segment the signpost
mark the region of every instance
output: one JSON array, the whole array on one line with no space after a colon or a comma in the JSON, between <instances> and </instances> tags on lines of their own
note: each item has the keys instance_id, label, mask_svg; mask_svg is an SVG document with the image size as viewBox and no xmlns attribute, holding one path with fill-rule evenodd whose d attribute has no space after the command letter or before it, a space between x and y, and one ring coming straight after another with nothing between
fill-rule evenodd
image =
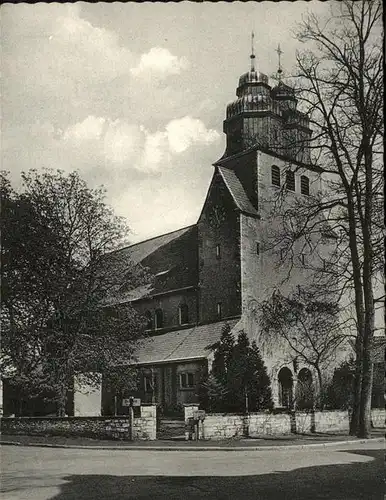
<instances>
[{"instance_id":1,"label":"signpost","mask_svg":"<svg viewBox=\"0 0 386 500\"><path fill-rule=\"evenodd\" d=\"M194 420L199 421L203 421L205 418L205 410L197 410L193 412L193 416Z\"/></svg>"},{"instance_id":2,"label":"signpost","mask_svg":"<svg viewBox=\"0 0 386 500\"><path fill-rule=\"evenodd\" d=\"M131 396L131 397L122 400L122 406L130 407L129 408L129 440L132 441L133 439L133 430L134 412L133 408L136 407L140 407L141 405L141 401L139 398L135 398Z\"/></svg>"},{"instance_id":3,"label":"signpost","mask_svg":"<svg viewBox=\"0 0 386 500\"><path fill-rule=\"evenodd\" d=\"M203 410L197 410L193 412L193 424L194 428L195 440L199 440L200 438L200 421L201 423L201 427L205 417L205 411Z\"/></svg>"}]
</instances>

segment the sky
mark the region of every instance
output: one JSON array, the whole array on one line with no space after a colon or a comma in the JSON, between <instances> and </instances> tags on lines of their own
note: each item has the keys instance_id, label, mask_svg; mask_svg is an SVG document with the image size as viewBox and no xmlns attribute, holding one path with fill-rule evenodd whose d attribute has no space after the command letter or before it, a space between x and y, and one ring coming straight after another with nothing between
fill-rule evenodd
<instances>
[{"instance_id":1,"label":"sky","mask_svg":"<svg viewBox=\"0 0 386 500\"><path fill-rule=\"evenodd\" d=\"M109 203L118 215L125 217L131 230L131 241L136 242L195 223L200 213L213 172L212 164L222 156L225 148L225 136L222 131L226 105L234 99L239 76L248 70L252 29L255 34L256 68L271 77L277 71L278 57L275 51L279 42L283 51L282 62L285 71L290 72L294 64L296 51L302 48L293 36L296 26L308 11L322 16L328 13L330 2L305 2L135 3L3 4L1 19L2 67L2 169L11 171L11 179L17 184L21 172L29 169L58 168L68 172L77 170L90 187L105 186Z\"/></svg>"}]
</instances>

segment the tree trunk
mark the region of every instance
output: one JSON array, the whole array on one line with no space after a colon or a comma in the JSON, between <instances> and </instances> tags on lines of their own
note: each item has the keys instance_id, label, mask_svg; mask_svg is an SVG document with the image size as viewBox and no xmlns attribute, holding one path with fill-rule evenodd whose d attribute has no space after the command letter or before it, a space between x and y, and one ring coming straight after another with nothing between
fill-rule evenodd
<instances>
[{"instance_id":1,"label":"tree trunk","mask_svg":"<svg viewBox=\"0 0 386 500\"><path fill-rule=\"evenodd\" d=\"M324 405L323 402L323 392L324 388L323 383L322 374L319 366L314 367L316 368L318 380L319 388L318 403L317 405L320 410L323 410Z\"/></svg>"},{"instance_id":2,"label":"tree trunk","mask_svg":"<svg viewBox=\"0 0 386 500\"><path fill-rule=\"evenodd\" d=\"M353 405L351 417L350 422L350 435L355 436L359 430L360 412L360 406L362 387L362 373L363 369L362 364L363 359L362 352L362 343L360 335L358 331L357 335L355 351L356 351L355 366L355 373L353 393Z\"/></svg>"},{"instance_id":3,"label":"tree trunk","mask_svg":"<svg viewBox=\"0 0 386 500\"><path fill-rule=\"evenodd\" d=\"M67 392L67 384L65 383L61 383L58 389L57 400L57 416L60 417L64 417L66 413Z\"/></svg>"},{"instance_id":4,"label":"tree trunk","mask_svg":"<svg viewBox=\"0 0 386 500\"><path fill-rule=\"evenodd\" d=\"M374 252L372 238L372 228L373 206L374 201L373 194L373 158L369 139L366 134L364 137L365 176L365 186L364 219L361 219L363 238L363 287L365 319L364 326L363 351L363 366L362 385L360 405L360 414L358 436L368 438L371 432L371 404L373 373L372 350L374 330L374 322L375 318L373 282Z\"/></svg>"},{"instance_id":5,"label":"tree trunk","mask_svg":"<svg viewBox=\"0 0 386 500\"><path fill-rule=\"evenodd\" d=\"M373 370L373 364L371 358L371 351L366 349L365 350L363 362L363 376L361 396L360 407L360 416L359 427L358 431L357 436L361 438L369 438L371 435L371 402L372 392Z\"/></svg>"}]
</instances>

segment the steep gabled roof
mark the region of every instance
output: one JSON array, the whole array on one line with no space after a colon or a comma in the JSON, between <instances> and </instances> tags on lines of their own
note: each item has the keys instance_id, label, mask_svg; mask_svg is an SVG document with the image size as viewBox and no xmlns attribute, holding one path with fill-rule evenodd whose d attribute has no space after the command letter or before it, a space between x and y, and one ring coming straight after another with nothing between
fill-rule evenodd
<instances>
[{"instance_id":1,"label":"steep gabled roof","mask_svg":"<svg viewBox=\"0 0 386 500\"><path fill-rule=\"evenodd\" d=\"M187 227L168 233L155 237L149 239L129 246L118 250L118 252L122 252L122 255L126 255L134 264L140 263L147 257L163 246L178 238L188 232L192 228L196 225L192 225Z\"/></svg>"},{"instance_id":2,"label":"steep gabled roof","mask_svg":"<svg viewBox=\"0 0 386 500\"><path fill-rule=\"evenodd\" d=\"M240 181L233 170L223 167L218 167L218 170L232 197L238 209L249 214L258 215L257 210L253 206L246 193Z\"/></svg>"},{"instance_id":3,"label":"steep gabled roof","mask_svg":"<svg viewBox=\"0 0 386 500\"><path fill-rule=\"evenodd\" d=\"M110 305L131 302L155 294L195 286L198 280L197 269L197 247L196 224L169 233L140 242L113 252L113 256L119 261L148 269L153 278L150 283L140 285L134 288L127 288L124 282L106 300L106 304Z\"/></svg>"},{"instance_id":4,"label":"steep gabled roof","mask_svg":"<svg viewBox=\"0 0 386 500\"><path fill-rule=\"evenodd\" d=\"M220 340L221 334L225 325L228 323L231 329L235 328L240 319L231 319L214 323L196 326L176 331L171 331L164 334L153 336L144 340L142 344L134 354L138 364L150 364L192 359L203 359L207 358L211 351L208 347Z\"/></svg>"}]
</instances>

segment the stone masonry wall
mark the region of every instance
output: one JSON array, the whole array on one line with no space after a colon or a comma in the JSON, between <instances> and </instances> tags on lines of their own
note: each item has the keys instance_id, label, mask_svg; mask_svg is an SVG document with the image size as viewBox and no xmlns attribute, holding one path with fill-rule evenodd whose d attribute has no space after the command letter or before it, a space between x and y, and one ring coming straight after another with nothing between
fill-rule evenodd
<instances>
[{"instance_id":1,"label":"stone masonry wall","mask_svg":"<svg viewBox=\"0 0 386 500\"><path fill-rule=\"evenodd\" d=\"M1 419L1 428L2 434L9 435L32 435L86 437L104 439L111 439L130 440L129 416L117 416L115 417L33 417L5 418ZM134 417L133 426L133 440L156 440L156 405L141 406L141 417Z\"/></svg>"},{"instance_id":2,"label":"stone masonry wall","mask_svg":"<svg viewBox=\"0 0 386 500\"><path fill-rule=\"evenodd\" d=\"M255 437L265 435L283 435L291 433L291 422L290 415L286 414L255 413L249 415L249 426L248 435L251 437Z\"/></svg>"},{"instance_id":3,"label":"stone masonry wall","mask_svg":"<svg viewBox=\"0 0 386 500\"><path fill-rule=\"evenodd\" d=\"M373 428L374 427L381 428L385 428L385 425L386 413L385 409L372 409L371 414L371 419Z\"/></svg>"},{"instance_id":4,"label":"stone masonry wall","mask_svg":"<svg viewBox=\"0 0 386 500\"><path fill-rule=\"evenodd\" d=\"M255 437L271 435L285 435L294 432L301 434L317 432L326 433L333 433L337 432L348 433L349 429L349 415L348 411L330 411L307 413L309 412L296 412L292 415L285 413L276 414L272 413L252 413L248 415L223 414L219 413L215 414L206 414L204 419L199 426L199 435L200 439L212 439L214 440L244 436ZM185 419L188 429L189 419L193 417L193 412L198 409L197 405L191 406L185 405ZM373 413L373 421L378 424L373 426L381 426L382 420L381 413ZM383 413L383 427L384 425L384 411ZM187 431L187 440L189 434Z\"/></svg>"},{"instance_id":5,"label":"stone masonry wall","mask_svg":"<svg viewBox=\"0 0 386 500\"><path fill-rule=\"evenodd\" d=\"M336 410L332 411L314 412L312 416L315 420L315 432L320 432L324 433L333 432L347 432L348 434L349 428L350 417L348 411L341 411Z\"/></svg>"},{"instance_id":6,"label":"stone masonry wall","mask_svg":"<svg viewBox=\"0 0 386 500\"><path fill-rule=\"evenodd\" d=\"M200 427L201 427L200 438L205 439L210 439L219 440L229 438L245 436L245 430L246 418L242 415L208 414Z\"/></svg>"}]
</instances>

